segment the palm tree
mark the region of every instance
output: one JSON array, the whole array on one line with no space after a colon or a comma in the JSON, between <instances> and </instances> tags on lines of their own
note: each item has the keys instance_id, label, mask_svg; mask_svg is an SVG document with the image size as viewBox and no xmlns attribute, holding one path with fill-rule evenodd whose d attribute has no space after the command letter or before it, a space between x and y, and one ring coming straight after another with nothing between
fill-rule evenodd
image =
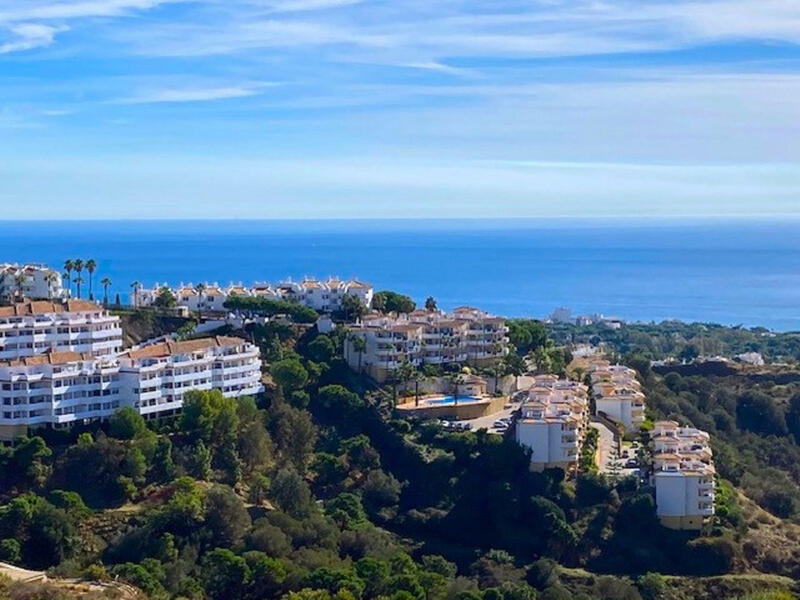
<instances>
[{"instance_id":1,"label":"palm tree","mask_svg":"<svg viewBox=\"0 0 800 600\"><path fill-rule=\"evenodd\" d=\"M48 299L52 299L54 287L58 281L58 277L57 272L51 271L47 273L45 278L48 288Z\"/></svg>"},{"instance_id":2,"label":"palm tree","mask_svg":"<svg viewBox=\"0 0 800 600\"><path fill-rule=\"evenodd\" d=\"M84 267L84 263L82 259L76 259L73 263L73 268L76 272L77 276L75 280L77 291L77 296L79 300L81 296L80 284L83 283L83 279L81 276Z\"/></svg>"},{"instance_id":3,"label":"palm tree","mask_svg":"<svg viewBox=\"0 0 800 600\"><path fill-rule=\"evenodd\" d=\"M74 269L74 265L73 260L67 259L64 264L65 278L66 276L68 290L71 290L71 274Z\"/></svg>"},{"instance_id":4,"label":"palm tree","mask_svg":"<svg viewBox=\"0 0 800 600\"><path fill-rule=\"evenodd\" d=\"M459 388L464 382L462 375L458 373L451 378L451 382L453 386L454 391L453 396L454 402L454 406L458 406L458 396Z\"/></svg>"},{"instance_id":5,"label":"palm tree","mask_svg":"<svg viewBox=\"0 0 800 600\"><path fill-rule=\"evenodd\" d=\"M353 334L350 337L350 342L351 340L353 350L358 354L358 373L361 374L362 372L362 362L363 354L366 350L366 341L363 337Z\"/></svg>"},{"instance_id":6,"label":"palm tree","mask_svg":"<svg viewBox=\"0 0 800 600\"><path fill-rule=\"evenodd\" d=\"M133 290L133 302L134 308L138 308L139 292L142 286L142 285L138 280L131 283L130 285Z\"/></svg>"},{"instance_id":7,"label":"palm tree","mask_svg":"<svg viewBox=\"0 0 800 600\"><path fill-rule=\"evenodd\" d=\"M89 259L86 263L86 268L88 272L89 276L89 300L94 300L93 291L93 274L95 273L97 265L94 259Z\"/></svg>"},{"instance_id":8,"label":"palm tree","mask_svg":"<svg viewBox=\"0 0 800 600\"><path fill-rule=\"evenodd\" d=\"M407 360L405 360L400 366L397 370L397 377L400 383L405 387L406 383L412 378L415 372L415 369L412 363Z\"/></svg>"},{"instance_id":9,"label":"palm tree","mask_svg":"<svg viewBox=\"0 0 800 600\"><path fill-rule=\"evenodd\" d=\"M77 291L77 298L80 299L81 297L81 285L84 281L84 279L79 275L75 277L73 281L76 285Z\"/></svg>"},{"instance_id":10,"label":"palm tree","mask_svg":"<svg viewBox=\"0 0 800 600\"><path fill-rule=\"evenodd\" d=\"M20 300L24 300L24 291L25 275L22 273L17 273L14 279L16 290L16 295Z\"/></svg>"},{"instance_id":11,"label":"palm tree","mask_svg":"<svg viewBox=\"0 0 800 600\"><path fill-rule=\"evenodd\" d=\"M198 321L200 321L202 316L202 307L205 294L206 286L204 283L199 283L194 287L198 294Z\"/></svg>"},{"instance_id":12,"label":"palm tree","mask_svg":"<svg viewBox=\"0 0 800 600\"><path fill-rule=\"evenodd\" d=\"M419 407L419 386L420 382L424 380L425 378L422 372L415 370L413 377L415 385L415 407Z\"/></svg>"},{"instance_id":13,"label":"palm tree","mask_svg":"<svg viewBox=\"0 0 800 600\"><path fill-rule=\"evenodd\" d=\"M108 289L112 283L109 277L104 277L100 282L103 287L104 293L103 305L107 308L108 306Z\"/></svg>"}]
</instances>

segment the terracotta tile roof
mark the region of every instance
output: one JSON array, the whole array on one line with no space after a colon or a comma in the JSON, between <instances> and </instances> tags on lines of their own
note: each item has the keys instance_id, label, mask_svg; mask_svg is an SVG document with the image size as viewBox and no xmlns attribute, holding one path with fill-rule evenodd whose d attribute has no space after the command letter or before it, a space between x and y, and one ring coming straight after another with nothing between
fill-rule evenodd
<instances>
[{"instance_id":1,"label":"terracotta tile roof","mask_svg":"<svg viewBox=\"0 0 800 600\"><path fill-rule=\"evenodd\" d=\"M179 354L183 354L195 352L213 347L224 347L240 345L246 343L244 339L236 337L222 336L217 336L212 338L203 338L178 342L168 340L125 352L120 356L136 360L144 358L164 357Z\"/></svg>"},{"instance_id":2,"label":"terracotta tile roof","mask_svg":"<svg viewBox=\"0 0 800 600\"><path fill-rule=\"evenodd\" d=\"M94 357L88 353L81 353L69 351L54 351L50 350L44 353L32 356L15 359L0 361L0 366L26 366L43 365L47 364L52 365L57 365L78 362L84 360L90 360Z\"/></svg>"},{"instance_id":3,"label":"terracotta tile roof","mask_svg":"<svg viewBox=\"0 0 800 600\"><path fill-rule=\"evenodd\" d=\"M29 301L19 303L9 306L0 307L0 317L25 316L70 312L95 312L104 310L101 306L93 302L75 299L66 301L65 303L48 301L49 300Z\"/></svg>"}]
</instances>

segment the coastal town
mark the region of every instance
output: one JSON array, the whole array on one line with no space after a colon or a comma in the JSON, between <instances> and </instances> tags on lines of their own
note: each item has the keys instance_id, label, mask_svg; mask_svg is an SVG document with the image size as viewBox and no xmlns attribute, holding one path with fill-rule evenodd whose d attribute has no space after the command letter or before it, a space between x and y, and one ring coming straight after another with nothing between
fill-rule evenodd
<instances>
[{"instance_id":1,"label":"coastal town","mask_svg":"<svg viewBox=\"0 0 800 600\"><path fill-rule=\"evenodd\" d=\"M647 421L647 402L634 369L605 360L599 352L589 355L565 376L540 373L530 363L509 383L499 384L475 373L488 373L513 351L506 319L466 306L447 313L433 306L409 311L377 310L373 287L364 281L334 279L221 286L217 284L132 286L130 306L137 310L163 307L175 314L201 316L192 336L165 335L123 348L123 325L108 303L75 298L57 270L40 265L1 265L0 295L8 304L0 307L0 439L9 444L42 428L65 429L75 425L107 420L122 407L132 407L148 420L179 415L186 391L214 389L231 398L259 395L270 382L260 349L243 333L246 320L286 319L286 315L246 315L228 308L232 299L250 298L289 302L310 308L318 314L313 327L328 333L336 326L346 328L342 356L351 369L381 385L399 386L407 399L397 404L397 412L419 422L432 420L455 429L477 430L482 427L493 434L513 437L529 453L531 470L562 469L569 478L595 470L615 477L632 477L653 491L658 517L666 528L700 530L714 513L715 471L708 433L670 421ZM340 317L348 303L360 308L350 319ZM209 332L209 325L235 330L225 335ZM406 371L415 371L413 397L408 396L411 377Z\"/></svg>"}]
</instances>

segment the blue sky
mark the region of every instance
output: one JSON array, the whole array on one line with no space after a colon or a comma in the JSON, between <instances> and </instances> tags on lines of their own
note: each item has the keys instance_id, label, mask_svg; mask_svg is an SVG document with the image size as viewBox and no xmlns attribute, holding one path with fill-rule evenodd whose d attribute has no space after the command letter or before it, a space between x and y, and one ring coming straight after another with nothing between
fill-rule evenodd
<instances>
[{"instance_id":1,"label":"blue sky","mask_svg":"<svg viewBox=\"0 0 800 600\"><path fill-rule=\"evenodd\" d=\"M795 0L568 0L0 0L0 218L216 218L666 216L800 216L800 3Z\"/></svg>"}]
</instances>

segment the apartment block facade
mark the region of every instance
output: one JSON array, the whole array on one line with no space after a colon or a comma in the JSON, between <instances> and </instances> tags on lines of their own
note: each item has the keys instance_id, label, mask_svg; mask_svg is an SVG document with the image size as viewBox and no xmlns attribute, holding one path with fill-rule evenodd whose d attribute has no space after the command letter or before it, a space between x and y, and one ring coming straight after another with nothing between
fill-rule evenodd
<instances>
[{"instance_id":1,"label":"apartment block facade","mask_svg":"<svg viewBox=\"0 0 800 600\"><path fill-rule=\"evenodd\" d=\"M256 394L262 392L260 352L256 346L240 338L217 336L212 338L207 338L178 342L167 340L132 349L119 355L121 392L126 404L137 408L142 415L149 418L172 415L180 411L186 391L219 389L226 397L236 397Z\"/></svg>"},{"instance_id":2,"label":"apartment block facade","mask_svg":"<svg viewBox=\"0 0 800 600\"><path fill-rule=\"evenodd\" d=\"M521 407L520 415L515 424L515 438L517 442L531 450L531 469L538 471L548 468L561 468L568 472L574 471L577 467L581 448L589 421L589 408L587 387L578 382L559 379L552 375L535 376L534 383Z\"/></svg>"},{"instance_id":3,"label":"apartment block facade","mask_svg":"<svg viewBox=\"0 0 800 600\"><path fill-rule=\"evenodd\" d=\"M448 313L437 311L418 310L406 315L386 315L371 313L363 317L359 323L349 328L350 335L345 343L344 356L351 368L364 371L378 381L383 381L395 370L406 362L418 367L425 364L442 365L455 363L486 366L502 358L508 351L508 329L503 318L494 316L474 308L463 307ZM363 342L357 343L356 338Z\"/></svg>"},{"instance_id":4,"label":"apartment block facade","mask_svg":"<svg viewBox=\"0 0 800 600\"><path fill-rule=\"evenodd\" d=\"M156 299L163 288L168 287L176 298L178 306L183 306L191 310L225 311L224 304L231 295L261 297L276 300L289 300L298 302L320 312L329 313L341 309L343 298L349 295L358 298L367 307L371 306L374 290L370 284L353 279L347 281L334 277L325 280L307 279L297 282L289 280L273 284L262 282L248 287L241 284L234 284L224 287L216 283L207 283L200 286L185 283L173 288L165 284L156 284L150 289L138 289L132 296L132 303L137 306L149 306L154 304Z\"/></svg>"},{"instance_id":5,"label":"apartment block facade","mask_svg":"<svg viewBox=\"0 0 800 600\"><path fill-rule=\"evenodd\" d=\"M0 360L19 359L44 353L48 351L85 353L94 356L104 356L116 354L122 348L122 333L119 318L111 315L96 303L80 300L44 301L28 301L0 307Z\"/></svg>"},{"instance_id":6,"label":"apartment block facade","mask_svg":"<svg viewBox=\"0 0 800 600\"><path fill-rule=\"evenodd\" d=\"M589 367L589 374L591 385L591 391L597 411L622 424L626 431L638 431L645 418L645 396L642 392L640 384L633 369L622 365L611 365L606 361L596 361Z\"/></svg>"},{"instance_id":7,"label":"apartment block facade","mask_svg":"<svg viewBox=\"0 0 800 600\"><path fill-rule=\"evenodd\" d=\"M18 264L2 263L0 267L0 301L22 300L23 298L38 299L60 299L69 296L68 291L62 287L62 277L58 271L39 264Z\"/></svg>"},{"instance_id":8,"label":"apartment block facade","mask_svg":"<svg viewBox=\"0 0 800 600\"><path fill-rule=\"evenodd\" d=\"M132 406L148 418L173 414L181 408L185 391L218 389L227 396L235 397L262 392L260 355L256 346L236 337L218 337L179 342L165 340L134 348L121 354L122 331L118 317L113 316L96 304L78 299L64 302L33 301L0 307L0 441L10 441L27 433L28 429L46 426L60 428L74 423L105 419L122 406Z\"/></svg>"},{"instance_id":9,"label":"apartment block facade","mask_svg":"<svg viewBox=\"0 0 800 600\"><path fill-rule=\"evenodd\" d=\"M650 445L653 455L653 469L652 480L656 494L656 513L663 526L674 529L697 530L701 529L706 518L711 517L714 513L715 485L715 472L708 433L694 428L680 427L676 421L659 421L654 424L654 429L651 433Z\"/></svg>"}]
</instances>

